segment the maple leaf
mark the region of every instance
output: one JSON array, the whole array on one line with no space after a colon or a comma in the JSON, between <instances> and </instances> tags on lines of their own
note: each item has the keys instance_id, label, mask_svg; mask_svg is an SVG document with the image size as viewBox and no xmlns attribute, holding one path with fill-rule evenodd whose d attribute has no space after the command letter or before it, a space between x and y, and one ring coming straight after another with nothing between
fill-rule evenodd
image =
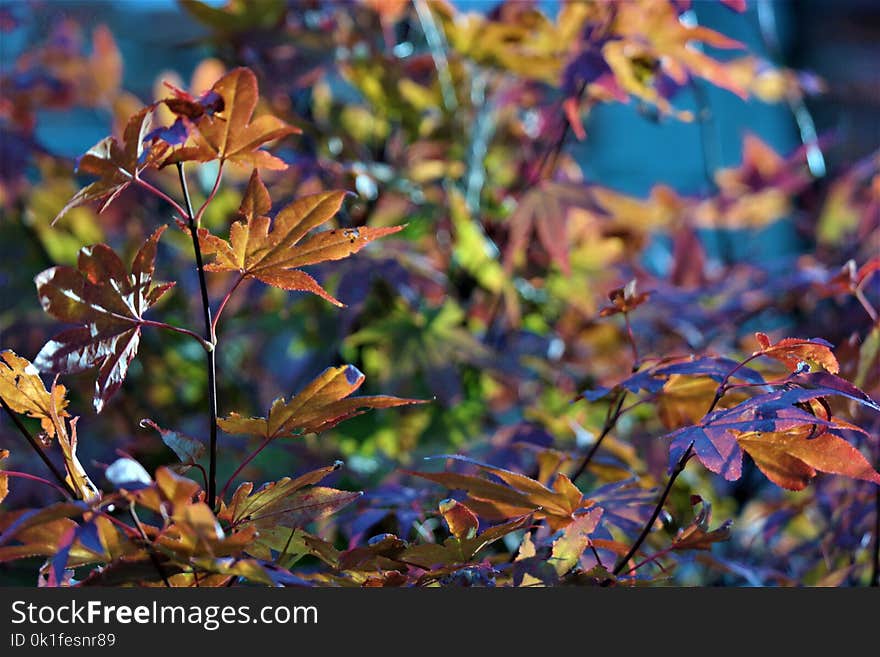
<instances>
[{"instance_id":1,"label":"maple leaf","mask_svg":"<svg viewBox=\"0 0 880 657\"><path fill-rule=\"evenodd\" d=\"M706 356L701 357L675 357L665 358L655 365L637 372L622 380L611 388L597 387L586 391L580 395L589 401L596 401L606 396L613 390L624 389L633 393L646 392L650 394L660 393L674 377L707 377L719 383L727 379L739 379L752 384L761 384L765 381L760 373L729 358Z\"/></svg>"},{"instance_id":2,"label":"maple leaf","mask_svg":"<svg viewBox=\"0 0 880 657\"><path fill-rule=\"evenodd\" d=\"M207 3L194 0L182 0L181 7L191 14L199 21L227 35L261 29L277 29L279 21L284 15L286 8L285 0L264 0L255 3L249 0L229 0L221 6L217 3Z\"/></svg>"},{"instance_id":3,"label":"maple leaf","mask_svg":"<svg viewBox=\"0 0 880 657\"><path fill-rule=\"evenodd\" d=\"M0 563L22 558L39 556L53 557L49 564L56 560L74 567L103 560L107 555L99 546L88 539L94 534L86 530L80 530L80 526L68 516L81 514L84 509L77 507L71 509L69 505L60 504L44 509L47 513L27 518L27 511L15 519L35 520L10 527L3 533L4 540L14 538L18 544L0 546ZM63 581L58 577L57 582Z\"/></svg>"},{"instance_id":4,"label":"maple leaf","mask_svg":"<svg viewBox=\"0 0 880 657\"><path fill-rule=\"evenodd\" d=\"M54 384L49 392L40 378L38 370L26 359L19 356L9 349L0 353L0 396L13 411L40 420L43 432L50 438L55 436L55 427L52 417L53 404L56 413L62 417L67 415L65 409L68 403L66 396L66 388L62 385Z\"/></svg>"},{"instance_id":5,"label":"maple leaf","mask_svg":"<svg viewBox=\"0 0 880 657\"><path fill-rule=\"evenodd\" d=\"M285 477L278 481L265 484L254 492L253 482L242 483L235 491L228 507L222 506L217 518L226 520L235 531L252 527L260 531L269 530L270 534L266 538L271 541L271 530L276 527L299 528L315 520L326 517L349 505L364 494L358 491L346 491L315 485L342 466L341 462L309 472L294 479ZM263 541L258 535L255 546L257 550Z\"/></svg>"},{"instance_id":6,"label":"maple leaf","mask_svg":"<svg viewBox=\"0 0 880 657\"><path fill-rule=\"evenodd\" d=\"M614 289L607 295L612 305L601 309L599 313L600 317L610 316L615 314L632 312L636 308L646 302L650 296L649 292L636 293L637 283L636 278L629 281L625 287Z\"/></svg>"},{"instance_id":7,"label":"maple leaf","mask_svg":"<svg viewBox=\"0 0 880 657\"><path fill-rule=\"evenodd\" d=\"M55 383L51 386L51 392L45 388L34 365L8 349L0 354L0 396L13 411L40 419L45 443L50 439L57 439L61 449L67 475L66 480L70 487L82 500L91 501L100 497L97 487L93 484L76 456L77 441L76 426L78 418L73 418L67 423L68 413L64 410L68 404L65 387Z\"/></svg>"},{"instance_id":8,"label":"maple leaf","mask_svg":"<svg viewBox=\"0 0 880 657\"><path fill-rule=\"evenodd\" d=\"M452 459L473 465L499 478L505 484L499 484L483 477L452 472L432 473L407 471L409 474L433 481L454 490L465 490L468 494L467 503L470 509L482 516L493 519L505 519L534 513L536 519L546 518L549 526L554 530L565 526L571 522L576 511L592 504L591 500L585 500L579 489L562 473L558 473L551 489L526 475L484 464L461 455L442 455L434 458Z\"/></svg>"},{"instance_id":9,"label":"maple leaf","mask_svg":"<svg viewBox=\"0 0 880 657\"><path fill-rule=\"evenodd\" d=\"M603 509L596 507L579 516L568 526L550 535L536 540L530 533L525 535L513 563L513 571L514 583L518 586L543 586L556 585L580 563L582 554L587 547L594 544L591 535L596 530L603 515ZM608 543L600 538L595 544ZM628 549L623 545L624 552Z\"/></svg>"},{"instance_id":10,"label":"maple leaf","mask_svg":"<svg viewBox=\"0 0 880 657\"><path fill-rule=\"evenodd\" d=\"M142 245L134 259L129 274L118 256L105 243L83 248L78 255L78 270L68 266L56 266L42 272L34 278L42 308L58 320L81 325L58 334L41 349L34 362L38 370L70 375L95 367L99 369L95 385L94 406L98 413L123 383L129 364L137 353L144 312L161 298L175 283L153 285L152 279L158 241L166 227L162 226Z\"/></svg>"},{"instance_id":11,"label":"maple leaf","mask_svg":"<svg viewBox=\"0 0 880 657\"><path fill-rule=\"evenodd\" d=\"M466 539L473 538L477 534L479 527L479 521L476 515L465 505L453 499L445 499L440 502L439 507L440 512L450 531L453 536L459 539Z\"/></svg>"},{"instance_id":12,"label":"maple leaf","mask_svg":"<svg viewBox=\"0 0 880 657\"><path fill-rule=\"evenodd\" d=\"M795 372L801 367L801 363L810 362L820 365L831 374L837 374L839 370L839 363L831 350L832 345L826 341L818 338L810 339L785 338L774 344L765 333L759 333L754 334L760 346L759 353L775 359L786 365L790 371Z\"/></svg>"},{"instance_id":13,"label":"maple leaf","mask_svg":"<svg viewBox=\"0 0 880 657\"><path fill-rule=\"evenodd\" d=\"M513 270L515 258L526 248L532 232L536 232L539 241L546 251L552 262L556 263L565 274L570 274L569 242L567 232L570 211L574 207L583 207L588 201L584 188L576 183L567 183L544 180L526 192L520 199L515 209L509 218L510 236L504 255L505 270L509 273Z\"/></svg>"},{"instance_id":14,"label":"maple leaf","mask_svg":"<svg viewBox=\"0 0 880 657\"><path fill-rule=\"evenodd\" d=\"M78 442L76 425L79 418L72 418L68 429L65 419L59 417L53 408L52 414L55 425L57 439L61 448L65 467L67 473L66 481L82 500L88 502L99 500L101 495L98 489L88 476L76 455Z\"/></svg>"},{"instance_id":15,"label":"maple leaf","mask_svg":"<svg viewBox=\"0 0 880 657\"><path fill-rule=\"evenodd\" d=\"M365 376L353 365L328 368L288 401L281 397L274 401L266 418L245 418L236 413L218 420L218 426L227 433L252 435L269 441L282 437L295 437L309 433L315 433L329 429L344 420L360 414L371 408L385 408L426 402L421 400L382 396L348 397L362 385Z\"/></svg>"},{"instance_id":16,"label":"maple leaf","mask_svg":"<svg viewBox=\"0 0 880 657\"><path fill-rule=\"evenodd\" d=\"M205 267L208 271L219 272L236 271L246 278L255 278L267 284L284 289L311 292L339 306L344 305L328 293L309 275L298 268L326 261L342 259L358 251L374 240L400 231L404 226L374 228L366 227L329 230L315 234L305 242L300 243L309 231L331 219L340 208L346 192L342 191L323 192L303 197L282 208L273 220L264 215L272 207L269 195L256 169L252 174L239 210L242 220L232 224L228 241L211 234L206 228L199 229L199 237L203 252L214 256L214 260Z\"/></svg>"},{"instance_id":17,"label":"maple leaf","mask_svg":"<svg viewBox=\"0 0 880 657\"><path fill-rule=\"evenodd\" d=\"M271 115L264 115L251 120L259 98L256 76L250 69L242 67L232 70L217 81L209 92L217 95L222 101L222 109L212 112L201 112L193 122L194 127L184 145L173 150L163 162L162 166L187 161L207 162L213 160L228 161L236 164L278 170L286 169L287 165L282 160L259 148L266 143L302 131ZM183 117L191 113L192 107L173 102L167 106L173 111L180 111ZM221 106L218 100L215 106Z\"/></svg>"},{"instance_id":18,"label":"maple leaf","mask_svg":"<svg viewBox=\"0 0 880 657\"><path fill-rule=\"evenodd\" d=\"M788 490L802 490L819 471L869 481L880 485L880 476L861 453L846 440L827 431L817 436L807 436L803 430L789 433L780 432L767 434L749 433L740 435L737 439L740 446L753 459L760 470L777 485Z\"/></svg>"},{"instance_id":19,"label":"maple leaf","mask_svg":"<svg viewBox=\"0 0 880 657\"><path fill-rule=\"evenodd\" d=\"M440 505L440 511L452 535L442 543L426 543L411 546L403 550L397 558L401 563L412 564L427 569L439 566L448 566L470 562L479 551L510 533L523 527L529 520L529 514L489 528L481 533L477 533L476 517L470 509L462 503L451 500L444 500Z\"/></svg>"},{"instance_id":20,"label":"maple leaf","mask_svg":"<svg viewBox=\"0 0 880 657\"><path fill-rule=\"evenodd\" d=\"M742 44L705 27L685 25L680 19L673 3L659 3L644 0L620 4L615 15L614 31L620 38L607 41L603 46L602 53L621 87L628 92L655 105L664 112L672 112L671 107L661 93L655 81L659 73L668 76L677 85L684 85L691 76L699 76L746 99L747 93L739 85L724 63L710 57L692 44L699 42L717 48L732 49L743 48Z\"/></svg>"},{"instance_id":21,"label":"maple leaf","mask_svg":"<svg viewBox=\"0 0 880 657\"><path fill-rule=\"evenodd\" d=\"M797 387L785 387L753 397L729 409L717 410L705 416L699 424L682 428L670 433L670 469L674 466L691 444L698 460L711 471L733 481L741 477L742 451L746 450L754 459L759 468L776 484L796 490L802 489L818 470L880 483L880 477L855 448L833 433L844 429L851 430L859 428L831 417L822 399L829 396L843 396L880 412L880 405L843 379L824 372L799 375L788 380Z\"/></svg>"},{"instance_id":22,"label":"maple leaf","mask_svg":"<svg viewBox=\"0 0 880 657\"><path fill-rule=\"evenodd\" d=\"M53 225L72 208L88 202L104 199L100 211L104 209L146 169L156 166L168 147L163 143L153 143L145 148L144 143L152 126L152 106L148 106L133 115L127 123L123 133L122 145L113 137L107 137L87 151L78 161L77 172L99 176L98 180L79 190L63 207L53 220Z\"/></svg>"}]
</instances>

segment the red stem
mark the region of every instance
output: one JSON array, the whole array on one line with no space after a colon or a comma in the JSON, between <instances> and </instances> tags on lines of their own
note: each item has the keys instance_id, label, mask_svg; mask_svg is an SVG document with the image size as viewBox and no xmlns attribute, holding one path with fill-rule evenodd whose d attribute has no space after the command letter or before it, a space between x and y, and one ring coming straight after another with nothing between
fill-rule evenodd
<instances>
[{"instance_id":1,"label":"red stem","mask_svg":"<svg viewBox=\"0 0 880 657\"><path fill-rule=\"evenodd\" d=\"M162 322L147 320L141 320L135 323L175 332L195 338L206 352L211 352L213 349L213 344L207 341L201 336L192 331Z\"/></svg>"},{"instance_id":2,"label":"red stem","mask_svg":"<svg viewBox=\"0 0 880 657\"><path fill-rule=\"evenodd\" d=\"M197 229L200 225L202 217L206 209L216 195L222 176L224 161L221 159L218 169L214 184L208 196L195 215L194 220Z\"/></svg>"},{"instance_id":3,"label":"red stem","mask_svg":"<svg viewBox=\"0 0 880 657\"><path fill-rule=\"evenodd\" d=\"M0 405L12 421L20 432L44 463L62 487L69 492L69 496L73 499L78 499L77 492L57 466L53 463L24 425L16 413L10 408L5 399L0 396Z\"/></svg>"},{"instance_id":4,"label":"red stem","mask_svg":"<svg viewBox=\"0 0 880 657\"><path fill-rule=\"evenodd\" d=\"M272 441L272 437L268 437L263 441L259 447L246 458L241 463L229 478L219 493L219 497L222 501L229 487L241 471Z\"/></svg>"},{"instance_id":5,"label":"red stem","mask_svg":"<svg viewBox=\"0 0 880 657\"><path fill-rule=\"evenodd\" d=\"M630 345L633 359L632 372L637 372L641 365L638 349L632 329L628 312L623 312L628 341Z\"/></svg>"},{"instance_id":6,"label":"red stem","mask_svg":"<svg viewBox=\"0 0 880 657\"><path fill-rule=\"evenodd\" d=\"M163 192L145 180L134 176L133 181L140 186L159 198L166 202L183 218L187 216L186 212L179 203Z\"/></svg>"},{"instance_id":7,"label":"red stem","mask_svg":"<svg viewBox=\"0 0 880 657\"><path fill-rule=\"evenodd\" d=\"M216 343L216 329L219 319L231 297L239 286L244 280L244 275L240 275L239 277L231 288L226 294L220 304L213 318L211 327L212 339Z\"/></svg>"},{"instance_id":8,"label":"red stem","mask_svg":"<svg viewBox=\"0 0 880 657\"><path fill-rule=\"evenodd\" d=\"M65 498L69 498L69 493L65 489L53 482L38 476L22 472L6 470L2 470L0 473L6 476L34 481L50 486L60 492Z\"/></svg>"}]
</instances>

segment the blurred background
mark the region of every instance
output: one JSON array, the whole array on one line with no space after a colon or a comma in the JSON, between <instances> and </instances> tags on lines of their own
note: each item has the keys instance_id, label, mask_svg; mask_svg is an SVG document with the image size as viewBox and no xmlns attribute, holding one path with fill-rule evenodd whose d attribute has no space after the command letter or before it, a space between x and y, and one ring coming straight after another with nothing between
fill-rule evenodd
<instances>
[{"instance_id":1,"label":"blurred background","mask_svg":"<svg viewBox=\"0 0 880 657\"><path fill-rule=\"evenodd\" d=\"M858 350L877 319L832 283L849 260L859 267L878 254L880 111L880 7L871 0L594 3L395 0L208 2L7 0L0 7L0 202L0 345L31 359L59 327L40 310L31 279L43 268L74 263L80 246L105 241L129 258L157 224L172 222L170 209L132 189L99 216L94 206L75 208L53 229L49 222L87 178L72 175L77 158L108 134L120 134L125 116L168 93L163 80L198 94L235 65L252 67L260 81L261 106L304 131L272 147L290 169L265 175L277 209L300 194L336 187L356 193L339 219L346 226L409 224L407 230L344 262L320 265L311 272L348 306L340 311L318 298L247 284L234 299L221 326L220 410L262 415L276 396L290 396L330 364L355 363L368 377L363 391L434 399L430 406L365 414L327 433L267 449L242 475L263 481L344 459L348 466L333 484L369 490L362 506L333 529L344 543L385 528L406 534L423 506L442 492L412 485L399 468L420 465L423 456L463 451L500 466L531 471L538 450L559 449L571 468L602 426L608 404L571 401L588 388L612 384L630 372L629 346L623 322L599 316L610 291L635 278L652 300L631 317L643 358L686 353L749 353L754 330L828 339L841 346L845 372L877 388L876 366ZM199 347L184 338L148 331L122 391L99 417L91 409L93 373L69 378L80 429L80 459L98 470L122 453L134 455L149 471L173 457L141 418L204 438L205 376ZM741 529L720 573L708 577L699 561L679 572L677 582L770 583L822 575L814 556L832 524L847 535L837 546L862 545L873 499L867 486L846 529L826 514L773 516L789 498L751 467L739 482L713 481L695 468L683 477ZM646 487L664 478L667 448L656 438L690 415L684 400L676 411L639 410L623 419L587 479L594 486L637 475ZM169 323L198 327L198 289L186 235L169 229L160 252L157 278L178 281L178 291L153 312ZM250 172L230 168L204 222L224 235ZM220 472L231 472L250 447L242 437L224 436ZM19 470L39 469L3 421L0 436ZM43 490L19 484L6 504L39 504ZM217 168L192 167L196 196L207 195ZM162 170L154 183L177 199L174 174ZM779 533L761 534L769 517L792 533L779 545ZM230 280L212 277L211 297L220 300ZM742 565L760 551L768 565L759 571ZM833 483L813 500L833 506ZM876 308L877 278L862 291ZM615 61L608 44L628 44ZM639 31L664 37L644 44Z\"/></svg>"}]
</instances>

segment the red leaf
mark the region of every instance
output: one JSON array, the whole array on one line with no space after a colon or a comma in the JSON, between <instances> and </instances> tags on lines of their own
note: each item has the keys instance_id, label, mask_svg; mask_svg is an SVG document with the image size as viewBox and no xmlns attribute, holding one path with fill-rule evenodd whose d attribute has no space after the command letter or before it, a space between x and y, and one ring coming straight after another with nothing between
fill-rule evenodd
<instances>
[{"instance_id":1,"label":"red leaf","mask_svg":"<svg viewBox=\"0 0 880 657\"><path fill-rule=\"evenodd\" d=\"M42 348L34 362L38 369L61 374L77 373L95 367L99 369L95 385L94 404L96 411L100 412L125 379L129 364L137 353L144 312L158 300L173 284L154 285L152 280L157 244L166 227L162 226L145 242L135 257L129 274L119 257L105 244L82 248L77 269L67 266L59 266L48 269L36 276L35 283L43 310L59 320L81 325L59 333Z\"/></svg>"},{"instance_id":2,"label":"red leaf","mask_svg":"<svg viewBox=\"0 0 880 657\"><path fill-rule=\"evenodd\" d=\"M812 362L819 365L832 374L837 374L839 370L839 364L831 349L831 345L823 339L811 339L785 338L773 344L767 335L759 332L754 335L760 346L760 353L784 363L791 372L797 371L803 362Z\"/></svg>"}]
</instances>

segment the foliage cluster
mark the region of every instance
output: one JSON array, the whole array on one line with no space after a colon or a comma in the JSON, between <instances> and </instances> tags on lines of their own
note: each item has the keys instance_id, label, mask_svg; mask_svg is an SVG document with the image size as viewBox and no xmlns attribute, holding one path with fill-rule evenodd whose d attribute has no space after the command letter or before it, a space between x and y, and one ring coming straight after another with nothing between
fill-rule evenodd
<instances>
[{"instance_id":1,"label":"foliage cluster","mask_svg":"<svg viewBox=\"0 0 880 657\"><path fill-rule=\"evenodd\" d=\"M880 156L816 177L817 140L784 157L754 136L745 136L741 165L713 172L703 194L686 194L658 184L647 198L634 198L585 178L566 145L587 139L590 110L605 103L635 103L648 121L705 121L675 105L683 92L709 83L753 102L802 104L818 85L811 76L776 66L696 21L688 0L563 3L553 18L529 2L505 2L481 14L464 14L442 0L362 0L356 4L233 0L221 8L187 0L181 6L204 26L209 52L188 82L162 75L147 102L122 89L123 59L109 29L95 28L87 45L76 22L58 19L50 36L23 54L0 78L2 241L7 262L0 391L5 417L0 465L0 559L9 574L45 585L219 586L253 584L290 586L877 585L880 490L879 316ZM111 116L114 130L72 164L35 138L42 112L91 108ZM794 223L803 254L737 259L730 248L781 221ZM747 10L744 1L725 0L732 13Z\"/></svg>"}]
</instances>

